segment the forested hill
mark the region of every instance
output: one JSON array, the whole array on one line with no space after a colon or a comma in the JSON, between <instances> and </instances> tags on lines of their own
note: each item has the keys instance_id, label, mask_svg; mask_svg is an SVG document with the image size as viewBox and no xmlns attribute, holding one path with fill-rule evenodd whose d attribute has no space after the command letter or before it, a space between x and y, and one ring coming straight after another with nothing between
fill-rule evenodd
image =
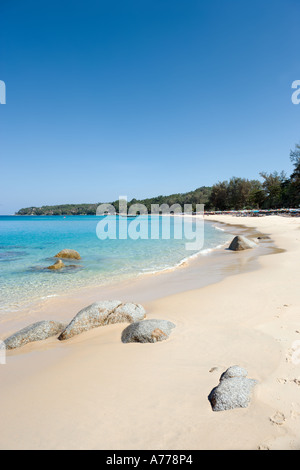
<instances>
[{"instance_id":1,"label":"forested hill","mask_svg":"<svg viewBox=\"0 0 300 470\"><path fill-rule=\"evenodd\" d=\"M250 180L238 177L234 177L229 180L218 182L211 187L203 186L193 191L165 196L159 196L141 200L133 199L128 202L128 206L133 204L140 203L146 206L149 213L151 212L151 204L167 204L171 206L178 203L184 211L184 204L192 204L194 211L196 208L196 204L205 204L205 210L220 210L263 209L294 208L300 207L300 144L296 144L295 149L290 152L290 159L294 167L292 174L288 177L284 172L279 173L275 171L271 173L261 172L260 174L261 180ZM15 215L95 215L97 207L100 203L92 204L73 204L52 206L32 207L21 209ZM119 201L115 201L110 203L114 206L118 213Z\"/></svg>"},{"instance_id":2,"label":"forested hill","mask_svg":"<svg viewBox=\"0 0 300 470\"><path fill-rule=\"evenodd\" d=\"M184 204L192 204L194 209L197 204L207 204L210 197L212 188L208 187L202 187L186 193L173 194L168 196L159 196L152 198L142 199L144 200L133 199L128 202L128 206L138 203L145 205L150 214L151 209L151 204L166 204L171 205L176 204L180 204L183 209ZM97 207L101 202L97 203L87 204L70 204L50 206L35 207L21 208L15 215L95 215ZM119 201L110 202L116 209L118 212Z\"/></svg>"}]
</instances>

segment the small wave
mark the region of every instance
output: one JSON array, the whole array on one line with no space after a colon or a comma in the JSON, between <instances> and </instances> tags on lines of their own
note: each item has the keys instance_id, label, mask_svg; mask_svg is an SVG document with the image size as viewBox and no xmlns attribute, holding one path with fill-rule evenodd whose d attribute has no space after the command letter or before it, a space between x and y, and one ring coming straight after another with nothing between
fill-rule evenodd
<instances>
[{"instance_id":1,"label":"small wave","mask_svg":"<svg viewBox=\"0 0 300 470\"><path fill-rule=\"evenodd\" d=\"M223 248L227 244L226 242L210 248L209 248L201 250L191 255L184 258L176 264L158 268L153 270L149 269L150 270L144 269L138 275L138 276L142 275L147 274L147 275L163 273L163 272L173 270L177 268L182 266L192 260L200 256L205 256L215 251L215 250Z\"/></svg>"},{"instance_id":2,"label":"small wave","mask_svg":"<svg viewBox=\"0 0 300 470\"><path fill-rule=\"evenodd\" d=\"M200 254L205 256L206 255L218 249L220 249L226 245L228 243L225 243L221 244L212 248L209 248L201 251Z\"/></svg>"},{"instance_id":3,"label":"small wave","mask_svg":"<svg viewBox=\"0 0 300 470\"><path fill-rule=\"evenodd\" d=\"M215 225L212 226L217 230L224 232L225 232L225 229L222 228Z\"/></svg>"},{"instance_id":4,"label":"small wave","mask_svg":"<svg viewBox=\"0 0 300 470\"><path fill-rule=\"evenodd\" d=\"M51 294L53 295L49 295L42 297L41 296L41 300L48 299L46 298L58 297L58 294Z\"/></svg>"}]
</instances>

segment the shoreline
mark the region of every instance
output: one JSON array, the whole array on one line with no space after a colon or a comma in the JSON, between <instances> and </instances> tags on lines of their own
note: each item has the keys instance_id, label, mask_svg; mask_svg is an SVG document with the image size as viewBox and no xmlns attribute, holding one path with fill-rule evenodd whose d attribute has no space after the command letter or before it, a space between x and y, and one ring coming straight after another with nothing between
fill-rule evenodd
<instances>
[{"instance_id":1,"label":"shoreline","mask_svg":"<svg viewBox=\"0 0 300 470\"><path fill-rule=\"evenodd\" d=\"M110 290L117 286L138 281L144 277L151 276L155 276L172 272L175 270L187 267L194 259L201 258L201 256L212 255L222 249L227 243L227 241L215 247L206 249L201 249L200 251L184 257L180 261L173 265L155 270L136 273L127 274L122 277L114 276L105 281L100 284L94 283L87 283L74 288L67 287L67 295L61 291L55 293L51 293L32 298L26 299L21 305L12 303L6 307L1 307L0 312L0 327L12 318L16 318L21 315L28 315L31 309L35 310L42 307L43 301L53 298L59 299L67 296L77 295L78 290L84 297L86 292L98 289L102 290L106 289ZM252 229L250 234L246 226L241 224L229 225L225 224L226 228L221 228L222 222L218 226L211 218L205 217L204 221L212 226L217 230L229 233L233 236L236 235L229 230L231 226L240 233L241 231L247 236L254 237L258 236L261 232L256 232ZM187 214L171 214L172 216L177 217L198 218L203 216ZM161 214L161 217L170 215ZM21 217L32 217L27 215ZM53 217L63 217L61 216L50 216ZM214 283L213 278L210 282ZM8 313L2 313L6 311Z\"/></svg>"},{"instance_id":2,"label":"shoreline","mask_svg":"<svg viewBox=\"0 0 300 470\"><path fill-rule=\"evenodd\" d=\"M300 366L292 361L293 343L300 339L298 279L300 226L299 220L272 216L256 219L245 218L241 228L235 217L219 216L209 220L218 223L233 224L234 229L269 234L277 249L251 260L251 253L226 253L222 260L235 257L235 271L215 283L168 295L168 290L176 289L176 281L167 274L152 277L160 280L161 290L155 292L155 297L144 302L148 318L160 318L173 321L176 327L169 340L154 344L122 344L119 337L126 325L118 324L92 330L70 340L63 344L52 338L39 344L27 345L15 352L8 354L7 365L0 368L2 381L0 417L6 431L0 442L1 448L80 449L292 449L300 448L300 406L298 382ZM246 368L250 377L258 380L249 408L213 413L206 397L217 384L221 373L230 366L236 364ZM187 286L191 281L185 273L196 274L189 265L189 269L176 269L176 278ZM65 311L66 304L60 302L61 309Z\"/></svg>"},{"instance_id":3,"label":"shoreline","mask_svg":"<svg viewBox=\"0 0 300 470\"><path fill-rule=\"evenodd\" d=\"M139 303L149 302L165 296L217 283L228 275L238 273L242 266L233 267L225 248L229 241L210 249L201 251L184 258L175 265L155 271L144 272L121 279L111 280L106 283L97 285L86 285L74 290L70 289L65 293L51 294L38 299L30 300L23 306L15 311L11 310L6 314L0 316L0 325L1 331L0 340L31 323L45 319L52 320L67 320L75 315L82 308L98 300L104 300L108 298L121 298L127 301L136 301L137 297ZM242 234L251 238L257 238L261 233L240 224L232 225L219 223L219 222L211 220L204 220L215 228L228 233L233 237L237 234ZM268 240L264 247L260 246L260 252L255 249L241 254L245 261L244 269L258 269L257 258L267 253L275 252L277 247L273 246L272 240ZM56 312L62 303L67 306L67 313L60 317L52 312ZM201 282L193 283L190 278L190 272L193 279L200 273ZM203 273L207 267L211 272L210 276L205 279ZM168 283L172 284L176 282L176 289L165 289ZM158 277L162 278L163 288L160 287ZM145 291L146 295L140 297L140 291ZM184 271L185 279L181 279Z\"/></svg>"},{"instance_id":4,"label":"shoreline","mask_svg":"<svg viewBox=\"0 0 300 470\"><path fill-rule=\"evenodd\" d=\"M71 296L79 290L84 294L85 290L92 289L102 289L132 281L134 282L144 276L158 275L169 272L186 265L195 258L217 250L225 245L227 241L224 242L212 248L202 249L200 251L189 254L182 255L183 257L178 261L169 261L169 265L165 267L157 267L149 268L144 271L139 271L123 274L109 274L107 278L100 281L96 279L96 274L92 277L84 279L81 284L75 287L67 286L65 290L57 288L54 292L53 288L38 296L25 298L21 303L17 301L0 307L0 326L3 319L5 322L5 315L13 315L24 310L28 312L29 308L35 308L36 305L41 305L43 299L54 297L59 297L64 296L66 291ZM209 221L205 221L211 226L214 226ZM181 215L179 217L183 218L185 216ZM187 217L191 218L193 217L188 215ZM52 258L49 258L49 264Z\"/></svg>"}]
</instances>

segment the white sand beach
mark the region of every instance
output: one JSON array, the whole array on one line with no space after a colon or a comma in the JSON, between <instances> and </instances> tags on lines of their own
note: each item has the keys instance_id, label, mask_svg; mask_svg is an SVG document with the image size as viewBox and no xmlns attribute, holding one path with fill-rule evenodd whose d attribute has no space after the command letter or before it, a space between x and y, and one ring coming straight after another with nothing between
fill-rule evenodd
<instances>
[{"instance_id":1,"label":"white sand beach","mask_svg":"<svg viewBox=\"0 0 300 470\"><path fill-rule=\"evenodd\" d=\"M1 340L19 327L40 319L53 319L68 321L83 307L98 299L111 298L143 303L149 319L154 318L170 320L177 325L168 340L152 344L123 344L120 339L124 323L94 329L61 343L54 338L28 345L7 354L7 365L0 365L1 395L0 418L1 426L0 449L7 449L229 449L300 449L300 323L299 318L300 296L299 291L300 269L300 219L276 216L239 218L227 215L208 217L210 221L226 225L233 234L239 232L241 224L254 236L254 230L269 235L278 250L258 257L248 252L229 252L222 248L219 257L208 259L208 285L197 286L198 264L176 269L176 274L161 274L99 292L95 288L70 298L56 297L48 300L30 313L30 318L22 315L15 321L3 323ZM207 396L218 383L221 374L231 365L238 365L248 370L248 377L258 380L249 407L213 413ZM214 258L221 264L229 275L215 278L210 274ZM268 242L261 240L258 251Z\"/></svg>"}]
</instances>

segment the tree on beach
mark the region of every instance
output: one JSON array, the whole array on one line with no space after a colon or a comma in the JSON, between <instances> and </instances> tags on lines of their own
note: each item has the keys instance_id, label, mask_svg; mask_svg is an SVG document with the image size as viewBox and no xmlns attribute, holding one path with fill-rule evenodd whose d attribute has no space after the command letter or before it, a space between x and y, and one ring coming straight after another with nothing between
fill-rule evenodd
<instances>
[{"instance_id":1,"label":"tree on beach","mask_svg":"<svg viewBox=\"0 0 300 470\"><path fill-rule=\"evenodd\" d=\"M211 194L210 198L211 206L216 210L220 210L220 211L229 209L228 208L228 184L227 180L222 182L218 182L217 184L213 185Z\"/></svg>"},{"instance_id":2,"label":"tree on beach","mask_svg":"<svg viewBox=\"0 0 300 470\"><path fill-rule=\"evenodd\" d=\"M251 191L259 186L259 182L255 180L250 180L243 178L234 177L230 179L228 187L228 201L229 207L237 210L241 210L250 204L250 197Z\"/></svg>"},{"instance_id":3,"label":"tree on beach","mask_svg":"<svg viewBox=\"0 0 300 470\"><path fill-rule=\"evenodd\" d=\"M258 209L262 208L264 203L266 199L266 194L264 190L261 182L257 180L252 180L251 183L251 188L249 193L248 202L249 206L253 208Z\"/></svg>"},{"instance_id":4,"label":"tree on beach","mask_svg":"<svg viewBox=\"0 0 300 470\"><path fill-rule=\"evenodd\" d=\"M282 195L283 185L286 180L286 176L284 172L279 173L275 170L273 173L269 173L263 172L259 173L264 180L262 185L266 193L266 197L265 204L268 208L277 208L282 206Z\"/></svg>"},{"instance_id":5,"label":"tree on beach","mask_svg":"<svg viewBox=\"0 0 300 470\"><path fill-rule=\"evenodd\" d=\"M261 183L257 180L250 180L238 177L232 177L229 182L225 181L215 184L212 188L210 204L216 210L239 210L247 208L254 208L261 207L262 203L265 201L266 195Z\"/></svg>"}]
</instances>

